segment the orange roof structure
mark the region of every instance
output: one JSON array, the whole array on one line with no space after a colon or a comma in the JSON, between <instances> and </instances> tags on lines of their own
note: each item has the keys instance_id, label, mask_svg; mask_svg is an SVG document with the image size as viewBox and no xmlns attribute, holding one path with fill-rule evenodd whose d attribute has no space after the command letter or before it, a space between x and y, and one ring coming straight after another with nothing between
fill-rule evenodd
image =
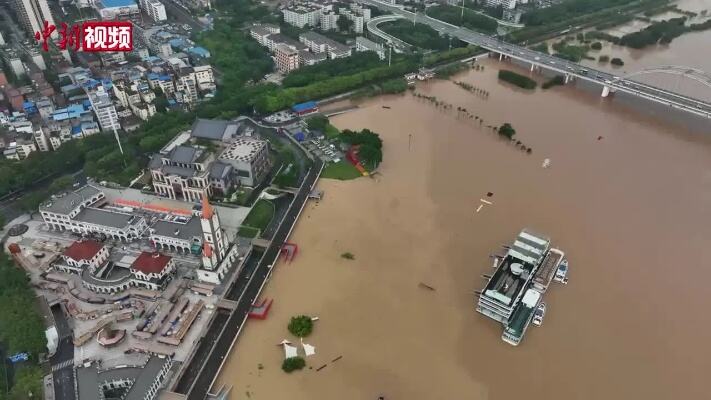
<instances>
[{"instance_id":1,"label":"orange roof structure","mask_svg":"<svg viewBox=\"0 0 711 400\"><path fill-rule=\"evenodd\" d=\"M205 219L211 219L214 211L207 198L207 196L203 196L202 201L202 218Z\"/></svg>"}]
</instances>

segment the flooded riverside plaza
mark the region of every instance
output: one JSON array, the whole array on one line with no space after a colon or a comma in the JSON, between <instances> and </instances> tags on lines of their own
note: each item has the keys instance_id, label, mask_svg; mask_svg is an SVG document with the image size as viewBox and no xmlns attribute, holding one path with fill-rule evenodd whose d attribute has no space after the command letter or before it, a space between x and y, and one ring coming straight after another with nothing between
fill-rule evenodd
<instances>
[{"instance_id":1,"label":"flooded riverside plaza","mask_svg":"<svg viewBox=\"0 0 711 400\"><path fill-rule=\"evenodd\" d=\"M698 117L669 111L660 105L622 95L600 99L600 88L580 83L530 93L497 81L498 67L528 73L527 68L484 59L484 71L466 71L446 81L419 82L416 91L453 105L453 110L443 110L410 94L376 98L359 104L360 109L331 118L339 129L372 129L384 140L384 160L376 177L341 182L322 178L317 187L326 192L323 201L309 203L290 238L301 250L292 263L279 262L262 296L275 299L268 320L247 322L216 383L233 385L232 399L438 399L666 399L707 397L706 373L711 367L707 339L711 318L706 309L711 270L703 258L711 233L711 122ZM570 260L569 285L553 284L546 294L547 312L544 326L531 328L519 347L501 342L501 325L475 312L475 292L485 285L481 275L492 273L490 256L526 227L548 235ZM313 334L303 341L316 347L316 355L306 359L308 368L288 375L281 370L284 352L277 344L285 338L297 344L286 328L290 317L301 313L318 317ZM530 155L504 141L485 125L497 126L509 121L517 131L516 138L533 149ZM479 97L451 83L459 80L490 92L489 98ZM458 106L485 120L482 124L458 115ZM479 199L492 191L491 204L476 213ZM711 42L708 31L695 49ZM353 253L355 260L341 258L343 252ZM540 168L545 158L551 161L549 169ZM423 290L420 283L436 290Z\"/></svg>"}]
</instances>

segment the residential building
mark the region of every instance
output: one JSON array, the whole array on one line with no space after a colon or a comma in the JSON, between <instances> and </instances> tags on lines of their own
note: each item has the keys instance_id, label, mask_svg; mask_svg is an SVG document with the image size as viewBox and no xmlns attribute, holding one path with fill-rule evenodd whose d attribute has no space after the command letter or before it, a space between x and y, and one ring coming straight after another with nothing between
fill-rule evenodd
<instances>
[{"instance_id":1,"label":"residential building","mask_svg":"<svg viewBox=\"0 0 711 400\"><path fill-rule=\"evenodd\" d=\"M321 17L323 7L319 5L307 4L296 4L298 5L289 6L283 9L282 10L283 17L285 22L296 27L303 28L307 26L314 27L320 23L320 15Z\"/></svg>"},{"instance_id":2,"label":"residential building","mask_svg":"<svg viewBox=\"0 0 711 400\"><path fill-rule=\"evenodd\" d=\"M48 134L47 136L46 128L41 127L37 127L35 130L33 135L39 151L44 152L50 151L52 149L50 144Z\"/></svg>"},{"instance_id":3,"label":"residential building","mask_svg":"<svg viewBox=\"0 0 711 400\"><path fill-rule=\"evenodd\" d=\"M516 8L517 0L485 0L484 3L487 7L502 7L505 9L512 9ZM520 3L524 4L528 2L527 0L525 1L521 1L519 0L518 3Z\"/></svg>"},{"instance_id":4,"label":"residential building","mask_svg":"<svg viewBox=\"0 0 711 400\"><path fill-rule=\"evenodd\" d=\"M158 22L167 20L167 16L166 12L165 7L159 0L140 0L140 6L145 12L153 21Z\"/></svg>"},{"instance_id":5,"label":"residential building","mask_svg":"<svg viewBox=\"0 0 711 400\"><path fill-rule=\"evenodd\" d=\"M263 140L250 137L242 137L236 139L219 155L218 160L223 162L232 166L236 177L240 184L247 186L257 186L270 168L268 142Z\"/></svg>"},{"instance_id":6,"label":"residential building","mask_svg":"<svg viewBox=\"0 0 711 400\"><path fill-rule=\"evenodd\" d=\"M351 48L324 36L314 32L305 32L299 36L299 40L310 49L313 53L326 53L330 59L343 58L351 55Z\"/></svg>"},{"instance_id":7,"label":"residential building","mask_svg":"<svg viewBox=\"0 0 711 400\"><path fill-rule=\"evenodd\" d=\"M48 4L47 0L12 0L12 8L17 15L20 24L25 30L30 37L34 37L35 32L41 32L44 27L44 22L47 21L49 25L56 25ZM52 37L56 37L57 33L55 32Z\"/></svg>"},{"instance_id":8,"label":"residential building","mask_svg":"<svg viewBox=\"0 0 711 400\"><path fill-rule=\"evenodd\" d=\"M96 0L94 7L98 12L102 20L132 20L138 22L140 21L140 10L135 0Z\"/></svg>"},{"instance_id":9,"label":"residential building","mask_svg":"<svg viewBox=\"0 0 711 400\"><path fill-rule=\"evenodd\" d=\"M379 58L382 60L384 60L386 56L385 54L385 50L383 45L372 41L362 36L358 36L356 39L356 51L372 51L378 54Z\"/></svg>"},{"instance_id":10,"label":"residential building","mask_svg":"<svg viewBox=\"0 0 711 400\"><path fill-rule=\"evenodd\" d=\"M182 93L184 97L183 98L185 103L192 105L198 102L198 98L197 83L194 71L192 67L187 67L185 68L181 68L177 76L176 83L176 91Z\"/></svg>"},{"instance_id":11,"label":"residential building","mask_svg":"<svg viewBox=\"0 0 711 400\"><path fill-rule=\"evenodd\" d=\"M26 75L26 71L22 61L18 52L11 48L3 48L0 52L0 54L6 65L8 65L12 72L16 77L20 77Z\"/></svg>"},{"instance_id":12,"label":"residential building","mask_svg":"<svg viewBox=\"0 0 711 400\"><path fill-rule=\"evenodd\" d=\"M98 86L97 90L89 93L89 98L91 103L92 109L96 115L101 130L107 131L116 129L116 130L120 129L117 112L108 92L106 92L103 86Z\"/></svg>"},{"instance_id":13,"label":"residential building","mask_svg":"<svg viewBox=\"0 0 711 400\"><path fill-rule=\"evenodd\" d=\"M276 25L268 24L263 24L259 25L253 25L250 29L250 36L256 40L259 44L263 46L268 47L266 40L267 36L280 33L280 27Z\"/></svg>"},{"instance_id":14,"label":"residential building","mask_svg":"<svg viewBox=\"0 0 711 400\"><path fill-rule=\"evenodd\" d=\"M214 78L213 68L209 65L205 65L203 66L198 66L193 68L196 83L197 83L199 90L214 91L216 88L216 84Z\"/></svg>"},{"instance_id":15,"label":"residential building","mask_svg":"<svg viewBox=\"0 0 711 400\"><path fill-rule=\"evenodd\" d=\"M320 21L320 29L324 31L334 30L338 30L337 20L338 22L339 15L333 12L330 12L321 14Z\"/></svg>"},{"instance_id":16,"label":"residential building","mask_svg":"<svg viewBox=\"0 0 711 400\"><path fill-rule=\"evenodd\" d=\"M278 44L275 49L275 57L277 68L280 72L284 73L288 73L291 71L299 68L299 52L296 50L284 44Z\"/></svg>"},{"instance_id":17,"label":"residential building","mask_svg":"<svg viewBox=\"0 0 711 400\"><path fill-rule=\"evenodd\" d=\"M327 53L313 53L307 50L299 50L299 63L303 66L307 66L314 65L327 59Z\"/></svg>"}]
</instances>

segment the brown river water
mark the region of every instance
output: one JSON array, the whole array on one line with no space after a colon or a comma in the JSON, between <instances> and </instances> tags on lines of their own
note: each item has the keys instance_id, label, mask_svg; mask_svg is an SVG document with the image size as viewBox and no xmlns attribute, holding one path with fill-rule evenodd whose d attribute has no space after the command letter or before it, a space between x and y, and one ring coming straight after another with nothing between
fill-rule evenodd
<instances>
[{"instance_id":1,"label":"brown river water","mask_svg":"<svg viewBox=\"0 0 711 400\"><path fill-rule=\"evenodd\" d=\"M454 111L443 111L409 94L367 100L356 110L331 119L338 128L368 128L382 134L385 158L376 177L343 182L323 179L317 185L326 192L323 201L308 203L291 237L301 249L293 263L279 263L262 296L275 299L267 321L249 320L216 382L233 386L232 399L389 399L646 399L708 398L707 371L711 370L711 349L707 341L711 325L707 295L711 266L705 257L711 235L711 124L703 119L669 112L666 108L619 96L601 100L598 89L580 84L527 93L496 81L497 68L514 66L485 59L485 71L468 71L452 77L491 92L486 100L443 80L417 84L417 91L453 104ZM544 295L549 308L542 327L532 327L518 348L500 341L502 326L474 311L474 291L483 288L482 273L491 273L489 254L497 252L525 226L550 236L555 246L566 251L571 265L569 285L555 285ZM307 369L289 374L280 371L284 351L276 344L285 338L298 343L287 331L288 318L299 313L320 317L306 343L316 346L317 355L307 358ZM517 131L516 137L534 150L529 155L498 138L486 125L497 125L509 121ZM457 115L456 107L463 106L486 121L482 125ZM480 198L493 191L492 204L475 213ZM545 157L551 159L550 169L540 167ZM343 252L353 253L355 260L342 259ZM697 53L684 53L692 63ZM696 50L709 41L696 42ZM436 290L421 289L420 282Z\"/></svg>"}]
</instances>

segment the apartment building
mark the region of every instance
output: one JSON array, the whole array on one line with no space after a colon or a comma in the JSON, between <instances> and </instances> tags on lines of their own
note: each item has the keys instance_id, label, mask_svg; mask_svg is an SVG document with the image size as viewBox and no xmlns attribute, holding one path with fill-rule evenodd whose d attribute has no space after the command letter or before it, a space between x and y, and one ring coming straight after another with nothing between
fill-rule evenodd
<instances>
[{"instance_id":1,"label":"apartment building","mask_svg":"<svg viewBox=\"0 0 711 400\"><path fill-rule=\"evenodd\" d=\"M317 26L320 22L322 11L325 7L319 5L307 4L299 4L287 7L282 10L283 17L285 22L296 27L303 28L308 26L313 27Z\"/></svg>"},{"instance_id":2,"label":"apartment building","mask_svg":"<svg viewBox=\"0 0 711 400\"><path fill-rule=\"evenodd\" d=\"M296 50L284 44L279 43L276 47L274 51L277 68L281 73L287 73L291 71L299 68L299 52Z\"/></svg>"}]
</instances>

